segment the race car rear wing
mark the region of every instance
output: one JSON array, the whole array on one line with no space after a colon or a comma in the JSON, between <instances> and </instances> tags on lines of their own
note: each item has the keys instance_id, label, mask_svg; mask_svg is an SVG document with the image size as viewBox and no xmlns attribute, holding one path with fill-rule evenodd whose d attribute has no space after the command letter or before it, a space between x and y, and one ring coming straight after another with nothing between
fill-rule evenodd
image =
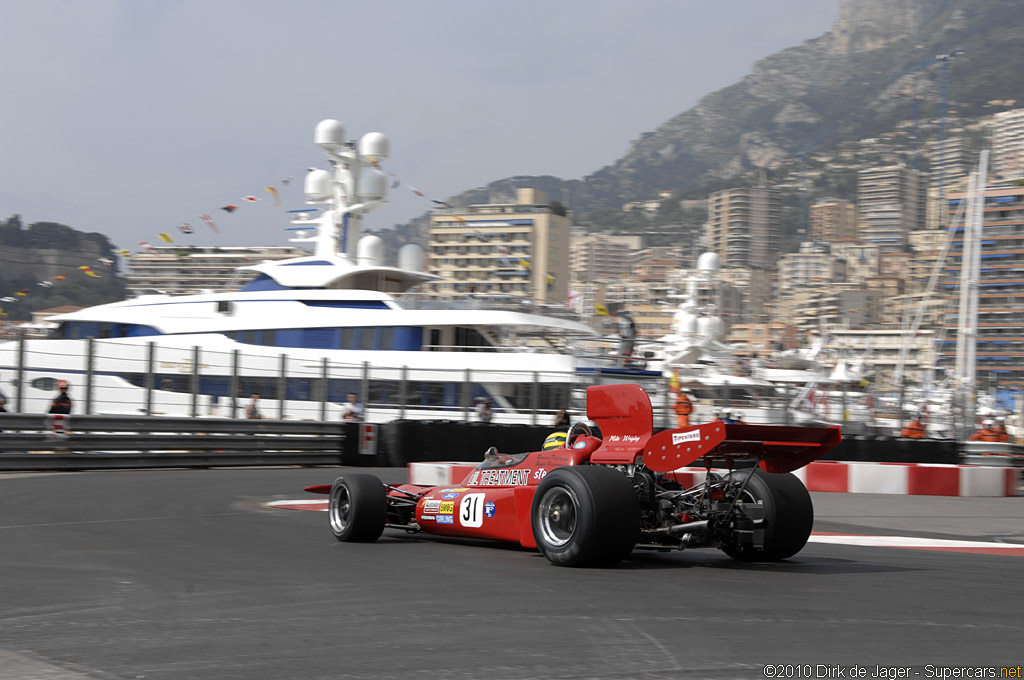
<instances>
[{"instance_id":1,"label":"race car rear wing","mask_svg":"<svg viewBox=\"0 0 1024 680\"><path fill-rule=\"evenodd\" d=\"M600 426L603 441L590 457L591 462L599 464L632 464L642 451L645 466L654 471L669 472L701 460L703 465L722 464L728 467L741 463L759 463L766 472L790 472L816 460L841 442L840 427L812 427L730 424L720 421L653 434L653 412L649 397L643 389L634 384L590 386L587 391L587 415Z\"/></svg>"},{"instance_id":2,"label":"race car rear wing","mask_svg":"<svg viewBox=\"0 0 1024 680\"><path fill-rule=\"evenodd\" d=\"M646 467L657 472L667 472L690 465L699 460L706 466L722 465L730 467L740 463L758 463L766 472L783 473L798 469L819 458L841 442L841 428L837 426L811 427L735 424L716 421L706 424L660 432L649 439L643 450L643 460Z\"/></svg>"}]
</instances>

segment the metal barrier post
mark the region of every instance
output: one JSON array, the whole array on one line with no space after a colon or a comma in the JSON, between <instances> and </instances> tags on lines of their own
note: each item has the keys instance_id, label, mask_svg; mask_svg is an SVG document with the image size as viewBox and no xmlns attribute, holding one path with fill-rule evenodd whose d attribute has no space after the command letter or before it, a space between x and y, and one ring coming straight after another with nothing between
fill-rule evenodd
<instances>
[{"instance_id":1,"label":"metal barrier post","mask_svg":"<svg viewBox=\"0 0 1024 680\"><path fill-rule=\"evenodd\" d=\"M402 366L401 371L401 377L399 387L399 393L398 397L399 405L399 419L404 419L406 414L406 408L408 397L408 386L407 382L408 378L408 366Z\"/></svg>"},{"instance_id":2,"label":"metal barrier post","mask_svg":"<svg viewBox=\"0 0 1024 680\"><path fill-rule=\"evenodd\" d=\"M230 397L230 418L236 418L238 405L239 383L240 350L234 348L232 359L232 371L229 385Z\"/></svg>"},{"instance_id":3,"label":"metal barrier post","mask_svg":"<svg viewBox=\"0 0 1024 680\"><path fill-rule=\"evenodd\" d=\"M537 425L539 404L539 385L540 383L539 372L535 371L534 370L531 391L531 425Z\"/></svg>"},{"instance_id":4,"label":"metal barrier post","mask_svg":"<svg viewBox=\"0 0 1024 680\"><path fill-rule=\"evenodd\" d=\"M284 420L285 415L285 402L287 395L287 380L286 376L287 366L287 355L282 353L279 359L279 372L277 389L278 405L278 419Z\"/></svg>"},{"instance_id":5,"label":"metal barrier post","mask_svg":"<svg viewBox=\"0 0 1024 680\"><path fill-rule=\"evenodd\" d=\"M199 413L198 406L198 400L199 388L200 350L199 346L194 346L192 354L193 371L190 377L191 405L191 417L197 417Z\"/></svg>"},{"instance_id":6,"label":"metal barrier post","mask_svg":"<svg viewBox=\"0 0 1024 680\"><path fill-rule=\"evenodd\" d=\"M25 331L19 328L18 335L17 364L16 373L17 393L15 405L15 411L19 413L24 412L24 399L25 393L24 384L25 342Z\"/></svg>"},{"instance_id":7,"label":"metal barrier post","mask_svg":"<svg viewBox=\"0 0 1024 680\"><path fill-rule=\"evenodd\" d=\"M145 401L145 410L144 412L146 416L151 416L153 411L153 390L155 378L154 372L155 366L155 343L151 341L147 343L147 351L145 385L146 394Z\"/></svg>"},{"instance_id":8,"label":"metal barrier post","mask_svg":"<svg viewBox=\"0 0 1024 680\"><path fill-rule=\"evenodd\" d=\"M327 414L328 384L328 361L326 357L321 359L321 389L320 420L325 422Z\"/></svg>"},{"instance_id":9,"label":"metal barrier post","mask_svg":"<svg viewBox=\"0 0 1024 680\"><path fill-rule=\"evenodd\" d=\"M94 368L94 363L95 341L93 337L89 337L86 342L85 371L85 400L84 415L92 415Z\"/></svg>"},{"instance_id":10,"label":"metal barrier post","mask_svg":"<svg viewBox=\"0 0 1024 680\"><path fill-rule=\"evenodd\" d=\"M363 405L363 411L362 422L368 422L369 406L369 362L365 361L363 363L362 377L360 387L361 393L360 400Z\"/></svg>"}]
</instances>

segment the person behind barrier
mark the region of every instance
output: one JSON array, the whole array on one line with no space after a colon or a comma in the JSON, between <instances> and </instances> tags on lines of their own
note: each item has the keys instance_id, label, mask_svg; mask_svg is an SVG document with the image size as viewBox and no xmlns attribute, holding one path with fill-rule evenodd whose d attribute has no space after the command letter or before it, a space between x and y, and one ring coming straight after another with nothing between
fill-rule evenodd
<instances>
[{"instance_id":1,"label":"person behind barrier","mask_svg":"<svg viewBox=\"0 0 1024 680\"><path fill-rule=\"evenodd\" d=\"M68 394L69 384L65 379L57 381L58 393L54 398L51 403L48 413L53 414L70 414L72 409L72 401Z\"/></svg>"},{"instance_id":2,"label":"person behind barrier","mask_svg":"<svg viewBox=\"0 0 1024 680\"><path fill-rule=\"evenodd\" d=\"M732 410L724 409L721 414L720 420L728 424L734 424L740 422L734 418Z\"/></svg>"},{"instance_id":3,"label":"person behind barrier","mask_svg":"<svg viewBox=\"0 0 1024 680\"><path fill-rule=\"evenodd\" d=\"M247 419L261 419L262 415L259 407L259 403L261 396L258 392L251 395L251 401L246 407L245 413Z\"/></svg>"},{"instance_id":4,"label":"person behind barrier","mask_svg":"<svg viewBox=\"0 0 1024 680\"><path fill-rule=\"evenodd\" d=\"M1002 442L1009 442L1010 438L1005 425L1005 418L1001 417L997 417L993 426L993 431L998 437L997 441Z\"/></svg>"},{"instance_id":5,"label":"person behind barrier","mask_svg":"<svg viewBox=\"0 0 1024 680\"><path fill-rule=\"evenodd\" d=\"M346 421L360 421L363 416L363 408L362 404L358 402L358 398L355 392L350 392L347 397L347 401L343 406L343 411L342 418Z\"/></svg>"},{"instance_id":6,"label":"person behind barrier","mask_svg":"<svg viewBox=\"0 0 1024 680\"><path fill-rule=\"evenodd\" d=\"M571 424L569 416L565 409L559 409L555 416L554 421L552 425L556 427L565 426L567 427Z\"/></svg>"},{"instance_id":7,"label":"person behind barrier","mask_svg":"<svg viewBox=\"0 0 1024 680\"><path fill-rule=\"evenodd\" d=\"M674 408L674 410L677 415L677 424L680 428L690 426L689 418L693 411L693 406L688 389L684 388L678 391Z\"/></svg>"},{"instance_id":8,"label":"person behind barrier","mask_svg":"<svg viewBox=\"0 0 1024 680\"><path fill-rule=\"evenodd\" d=\"M491 402L490 398L483 396L478 396L476 399L476 406L475 410L478 421L482 423L490 423L492 416Z\"/></svg>"},{"instance_id":9,"label":"person behind barrier","mask_svg":"<svg viewBox=\"0 0 1024 680\"><path fill-rule=\"evenodd\" d=\"M986 420L982 422L983 427L977 431L968 438L968 441L997 442L1001 441L999 432L995 428L995 422L992 420Z\"/></svg>"},{"instance_id":10,"label":"person behind barrier","mask_svg":"<svg viewBox=\"0 0 1024 680\"><path fill-rule=\"evenodd\" d=\"M900 435L901 437L919 439L925 438L926 434L926 429L924 423L923 425L924 415L918 414L917 416L903 427Z\"/></svg>"}]
</instances>

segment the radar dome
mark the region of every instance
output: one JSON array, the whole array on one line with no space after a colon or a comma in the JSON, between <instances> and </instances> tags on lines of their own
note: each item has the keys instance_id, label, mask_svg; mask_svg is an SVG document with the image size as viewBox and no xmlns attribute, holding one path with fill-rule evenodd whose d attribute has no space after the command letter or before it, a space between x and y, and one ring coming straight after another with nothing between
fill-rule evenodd
<instances>
[{"instance_id":1,"label":"radar dome","mask_svg":"<svg viewBox=\"0 0 1024 680\"><path fill-rule=\"evenodd\" d=\"M410 243L402 246L398 252L398 267L404 270L418 272L422 271L423 267L424 251L419 245Z\"/></svg>"},{"instance_id":2,"label":"radar dome","mask_svg":"<svg viewBox=\"0 0 1024 680\"><path fill-rule=\"evenodd\" d=\"M359 153L363 156L371 160L376 161L384 160L390 158L390 144L389 140L383 133L375 132L370 132L363 135L359 143Z\"/></svg>"},{"instance_id":3,"label":"radar dome","mask_svg":"<svg viewBox=\"0 0 1024 680\"><path fill-rule=\"evenodd\" d=\"M697 269L704 272L717 272L720 268L720 260L718 254L713 252L705 252L699 256Z\"/></svg>"},{"instance_id":4,"label":"radar dome","mask_svg":"<svg viewBox=\"0 0 1024 680\"><path fill-rule=\"evenodd\" d=\"M358 264L371 266L378 265L382 265L384 261L384 244L382 239L374 235L366 235L359 240L357 247L357 260Z\"/></svg>"},{"instance_id":5,"label":"radar dome","mask_svg":"<svg viewBox=\"0 0 1024 680\"><path fill-rule=\"evenodd\" d=\"M319 122L315 128L314 139L314 143L324 149L330 151L334 151L343 147L346 141L345 129L342 123L333 119L326 119Z\"/></svg>"},{"instance_id":6,"label":"radar dome","mask_svg":"<svg viewBox=\"0 0 1024 680\"><path fill-rule=\"evenodd\" d=\"M381 200L386 198L388 190L388 180L386 175L381 171L375 168L366 168L361 174L358 181L358 192L360 199L366 201Z\"/></svg>"},{"instance_id":7,"label":"radar dome","mask_svg":"<svg viewBox=\"0 0 1024 680\"><path fill-rule=\"evenodd\" d=\"M677 311L674 315L673 323L676 333L680 335L693 335L697 333L698 329L697 315L688 311Z\"/></svg>"},{"instance_id":8,"label":"radar dome","mask_svg":"<svg viewBox=\"0 0 1024 680\"><path fill-rule=\"evenodd\" d=\"M307 175L304 182L304 193L307 201L314 202L328 200L331 196L331 188L332 176L329 171L321 169L312 169Z\"/></svg>"}]
</instances>

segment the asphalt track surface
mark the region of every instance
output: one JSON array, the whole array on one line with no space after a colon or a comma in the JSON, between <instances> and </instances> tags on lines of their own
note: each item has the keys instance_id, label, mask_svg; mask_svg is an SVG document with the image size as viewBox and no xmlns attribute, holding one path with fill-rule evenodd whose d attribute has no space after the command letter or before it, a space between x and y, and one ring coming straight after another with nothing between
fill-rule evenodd
<instances>
[{"instance_id":1,"label":"asphalt track surface","mask_svg":"<svg viewBox=\"0 0 1024 680\"><path fill-rule=\"evenodd\" d=\"M339 468L133 471L0 475L0 677L5 680L180 679L524 678L763 678L765 664L787 677L828 677L823 665L860 666L876 678L876 667L915 667L909 677L942 677L924 668L1024 665L1024 557L815 543L784 563L748 565L709 550L662 554L639 552L615 569L587 570L553 567L535 551L499 545L387 533L377 544L340 544L328 532L326 513L267 508L265 502L303 497L303 486L333 481ZM815 493L816 531L1024 542L1024 498L940 498ZM404 470L376 471L388 481L404 480Z\"/></svg>"}]
</instances>

